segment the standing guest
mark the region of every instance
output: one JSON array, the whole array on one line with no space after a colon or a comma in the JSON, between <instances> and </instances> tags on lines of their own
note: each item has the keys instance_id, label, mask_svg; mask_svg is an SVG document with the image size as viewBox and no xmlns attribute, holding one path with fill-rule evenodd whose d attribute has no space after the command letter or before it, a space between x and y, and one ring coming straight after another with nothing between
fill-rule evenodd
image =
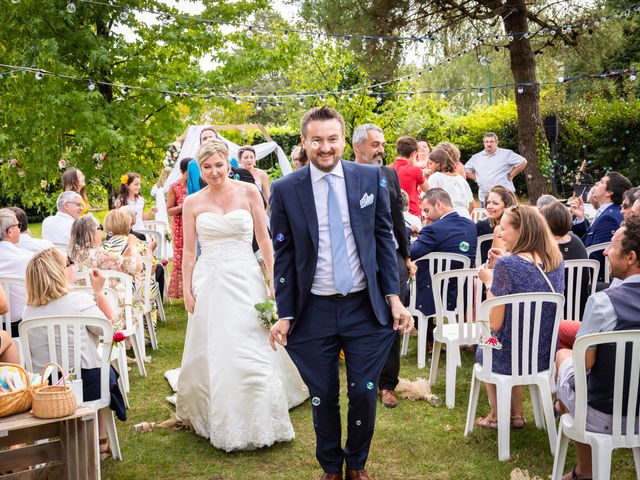
<instances>
[{"instance_id":1,"label":"standing guest","mask_svg":"<svg viewBox=\"0 0 640 480\"><path fill-rule=\"evenodd\" d=\"M87 293L71 291L76 280L74 264L55 247L35 254L29 263L26 274L27 302L24 312L24 319L62 315L90 316L111 319L112 312L109 300L104 294L105 277L97 270L91 271L90 282L93 292L93 297ZM74 364L74 356L71 349L69 355L70 360L69 369L81 370L83 397L86 402L101 398L101 360L98 351L99 340L102 330L95 327L84 327L80 329L81 343L81 365ZM41 371L50 360L48 353L51 340L45 327L33 328L29 333L29 340L34 371ZM109 386L111 394L110 407L121 421L126 421L126 412L123 398L118 386L116 371L110 366ZM107 441L105 409L99 411L99 424L100 454L111 453ZM59 359L62 354L61 349L71 342L63 341L59 332L53 338ZM74 334L69 331L69 336Z\"/></svg>"},{"instance_id":2,"label":"standing guest","mask_svg":"<svg viewBox=\"0 0 640 480\"><path fill-rule=\"evenodd\" d=\"M84 206L82 202L82 197L76 192L68 191L60 194L57 199L57 210L56 214L45 218L42 224L42 238L56 244L62 244L67 245L69 241L71 229L74 220L79 218Z\"/></svg>"},{"instance_id":3,"label":"standing guest","mask_svg":"<svg viewBox=\"0 0 640 480\"><path fill-rule=\"evenodd\" d=\"M427 167L427 163L431 149L431 148L427 140L423 139L417 140L418 148L416 161L416 165L422 169L424 169Z\"/></svg>"},{"instance_id":4,"label":"standing guest","mask_svg":"<svg viewBox=\"0 0 640 480\"><path fill-rule=\"evenodd\" d=\"M521 293L544 292L564 293L564 266L561 254L545 220L535 207L519 205L507 209L500 222L500 235L505 245L505 250L492 249L491 254L497 257L494 270L484 263L479 270L479 278L487 288L487 298ZM513 329L511 308L499 307L492 309L489 317L490 327L502 345L502 349L492 349L492 371L499 374L510 375L512 368L512 346L511 337ZM538 367L540 371L548 369L552 342L553 327L555 316L555 307L547 304L542 307L539 330L538 357ZM485 384L491 412L475 421L476 425L486 428L497 430L497 402L495 385ZM522 429L527 423L523 415L520 386L514 386L511 393L511 428ZM483 348L477 348L476 361L482 364L483 358ZM521 339L520 345L526 344L533 340ZM517 331L522 332L522 324Z\"/></svg>"},{"instance_id":5,"label":"standing guest","mask_svg":"<svg viewBox=\"0 0 640 480\"><path fill-rule=\"evenodd\" d=\"M168 214L172 219L173 246L174 248L173 267L168 292L169 297L176 298L181 298L183 295L182 270L183 240L183 220L182 216L183 202L187 195L187 187L188 165L192 158L183 158L180 163L181 178L170 186L167 199Z\"/></svg>"},{"instance_id":6,"label":"standing guest","mask_svg":"<svg viewBox=\"0 0 640 480\"><path fill-rule=\"evenodd\" d=\"M78 193L82 199L83 208L80 215L83 216L91 209L87 196L86 191L85 176L79 169L72 167L66 169L63 173L61 178L62 180L62 191L70 191Z\"/></svg>"},{"instance_id":7,"label":"standing guest","mask_svg":"<svg viewBox=\"0 0 640 480\"><path fill-rule=\"evenodd\" d=\"M270 187L268 174L263 170L256 167L256 157L255 148L248 146L244 146L239 149L238 154L240 166L249 172L254 178L256 185L262 194L264 199L267 204L269 203Z\"/></svg>"},{"instance_id":8,"label":"standing guest","mask_svg":"<svg viewBox=\"0 0 640 480\"><path fill-rule=\"evenodd\" d=\"M454 164L456 173L466 179L466 174L464 166L460 160L461 156L460 151L455 145L449 142L444 141L437 144L435 148L442 148L448 153Z\"/></svg>"},{"instance_id":9,"label":"standing guest","mask_svg":"<svg viewBox=\"0 0 640 480\"><path fill-rule=\"evenodd\" d=\"M158 210L155 206L151 208L149 213L144 214L145 200L140 194L141 186L141 178L139 174L131 172L125 175L122 175L120 181L121 183L115 203L116 208L128 205L134 208L136 215L136 222L133 229L136 230L144 229L144 220L152 220L155 216Z\"/></svg>"},{"instance_id":10,"label":"standing guest","mask_svg":"<svg viewBox=\"0 0 640 480\"><path fill-rule=\"evenodd\" d=\"M417 141L412 137L405 136L399 138L396 143L397 158L391 166L397 173L399 180L401 189L407 192L410 201L409 206L409 212L414 215L420 216L420 206L418 189L426 191L427 185L421 168L416 165L418 146Z\"/></svg>"},{"instance_id":11,"label":"standing guest","mask_svg":"<svg viewBox=\"0 0 640 480\"><path fill-rule=\"evenodd\" d=\"M469 257L473 261L475 255L477 238L475 225L470 219L462 217L454 210L452 201L448 193L443 188L430 188L425 194L423 201L423 208L430 223L421 230L416 241L411 246L411 259L415 261L425 255L435 252L455 253ZM416 306L425 316L431 316L435 314L435 306L432 287L432 281L426 260L418 262L416 278ZM449 292L449 299L455 301L455 291L451 288ZM462 265L456 265L451 268L460 268Z\"/></svg>"},{"instance_id":12,"label":"standing guest","mask_svg":"<svg viewBox=\"0 0 640 480\"><path fill-rule=\"evenodd\" d=\"M157 181L152 188L151 193L155 200L155 204L157 211L155 218L156 221L163 222L167 229L169 229L170 225L165 196L164 185L168 177L172 170L170 167L165 167L161 172ZM170 242L165 242L167 245L161 259L166 260L172 257L171 247ZM163 235L168 234L169 231L162 228L158 231Z\"/></svg>"},{"instance_id":13,"label":"standing guest","mask_svg":"<svg viewBox=\"0 0 640 480\"><path fill-rule=\"evenodd\" d=\"M475 205L472 192L465 178L461 176L457 173L453 159L444 148L436 148L429 153L429 159L433 165L433 169L427 181L428 188L441 188L447 192L453 204L454 210L463 218L471 219L471 214Z\"/></svg>"},{"instance_id":14,"label":"standing guest","mask_svg":"<svg viewBox=\"0 0 640 480\"><path fill-rule=\"evenodd\" d=\"M625 191L623 195L623 199L621 205L621 212L624 219L626 219L634 215L633 209L635 202L640 201L640 187L634 187Z\"/></svg>"},{"instance_id":15,"label":"standing guest","mask_svg":"<svg viewBox=\"0 0 640 480\"><path fill-rule=\"evenodd\" d=\"M9 275L24 278L26 271L26 267L34 253L17 247L20 235L19 223L14 213L6 207L0 210L0 276L4 276ZM8 292L11 310L9 314L12 326L11 337L18 337L18 324L22 318L26 295L24 286L14 285L10 285Z\"/></svg>"},{"instance_id":16,"label":"standing guest","mask_svg":"<svg viewBox=\"0 0 640 480\"><path fill-rule=\"evenodd\" d=\"M307 158L303 148L297 145L291 152L291 156L294 168L297 169L301 168L307 164Z\"/></svg>"},{"instance_id":17,"label":"standing guest","mask_svg":"<svg viewBox=\"0 0 640 480\"><path fill-rule=\"evenodd\" d=\"M477 182L479 189L478 196L481 202L481 206L484 206L484 200L490 189L494 186L500 185L515 193L515 187L512 180L526 167L527 160L511 150L498 147L498 138L495 133L489 132L484 135L483 141L484 145L484 150L472 156L470 160L465 164L465 169L467 178Z\"/></svg>"},{"instance_id":18,"label":"standing guest","mask_svg":"<svg viewBox=\"0 0 640 480\"><path fill-rule=\"evenodd\" d=\"M9 207L10 210L13 211L20 225L20 237L17 246L20 248L28 250L34 253L49 248L54 247L54 244L47 240L34 238L30 235L28 227L28 219L26 213L21 208L15 207Z\"/></svg>"},{"instance_id":19,"label":"standing guest","mask_svg":"<svg viewBox=\"0 0 640 480\"><path fill-rule=\"evenodd\" d=\"M610 242L614 233L619 227L623 219L621 208L624 192L632 187L631 182L624 176L617 172L609 172L595 184L591 198L599 205L592 223L585 218L585 207L581 196L575 198L571 203L571 211L574 216L574 220L572 228L573 233L580 237L586 247L602 243ZM598 260L601 265L599 281L604 281L604 255L600 252L595 252L591 258Z\"/></svg>"},{"instance_id":20,"label":"standing guest","mask_svg":"<svg viewBox=\"0 0 640 480\"><path fill-rule=\"evenodd\" d=\"M638 301L640 294L640 218L630 218L615 232L610 245L604 252L609 259L612 277L622 280L620 285L594 294L589 298L584 316L577 337L595 333L625 330L640 330L640 309ZM587 392L588 398L586 418L586 430L598 433L610 434L616 428L612 426L614 378L618 375L612 368L615 362L615 349L608 345L600 345L586 352L585 366L589 373L587 379ZM556 353L557 381L557 397L556 408L560 414L568 412L575 416L575 376L572 350L562 349ZM587 444L574 441L576 449L576 466L573 471L562 477L563 480L582 479L589 479L593 477L591 447ZM637 385L637 379L629 378L628 366L624 375L626 397L637 392L629 392L629 385ZM626 411L626 399L621 410ZM631 423L637 426L637 418Z\"/></svg>"},{"instance_id":21,"label":"standing guest","mask_svg":"<svg viewBox=\"0 0 640 480\"><path fill-rule=\"evenodd\" d=\"M481 251L481 259L483 264L487 260L489 249L493 247L499 248L503 248L503 243L497 236L496 229L499 229L500 222L505 209L518 204L518 200L514 193L501 186L494 186L489 192L484 202L487 214L487 218L476 223L477 233L478 236L489 234L494 235L494 240L490 245L488 242L483 245Z\"/></svg>"},{"instance_id":22,"label":"standing guest","mask_svg":"<svg viewBox=\"0 0 640 480\"><path fill-rule=\"evenodd\" d=\"M275 255L275 294L280 318L270 331L269 341L275 350L275 342L286 347L309 389L316 436L316 457L324 471L322 480L342 480L345 462L347 480L366 480L371 478L365 468L375 425L378 379L398 331L405 332L412 328L413 319L400 300L397 256L393 239L386 178L379 168L341 160L345 145L345 126L343 117L334 109L324 106L307 111L301 122L302 143L309 157L310 165L278 180L272 185L271 222ZM339 355L341 348L345 354L349 401L347 438L344 449L341 442ZM418 146L412 138L413 158Z\"/></svg>"},{"instance_id":23,"label":"standing guest","mask_svg":"<svg viewBox=\"0 0 640 480\"><path fill-rule=\"evenodd\" d=\"M400 186L396 172L391 167L381 166L382 172L385 177L390 199L390 207L393 226L393 234L396 251L400 284L400 299L404 304L407 281L414 276L416 267L411 261L408 248L408 241L403 213L403 203ZM382 129L376 125L368 123L355 128L352 139L352 143L356 159L356 163L376 166L384 164L384 153L385 139ZM379 379L379 394L384 407L393 408L398 404L394 391L399 381L400 359L400 338L398 335L392 347Z\"/></svg>"}]
</instances>

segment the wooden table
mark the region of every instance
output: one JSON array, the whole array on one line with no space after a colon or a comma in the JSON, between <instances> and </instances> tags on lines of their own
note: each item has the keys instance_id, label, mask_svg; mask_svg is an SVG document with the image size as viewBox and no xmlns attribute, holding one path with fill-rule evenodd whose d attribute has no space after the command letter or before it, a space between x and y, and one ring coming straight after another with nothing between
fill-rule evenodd
<instances>
[{"instance_id":1,"label":"wooden table","mask_svg":"<svg viewBox=\"0 0 640 480\"><path fill-rule=\"evenodd\" d=\"M0 478L7 480L11 479L62 478L71 480L82 479L100 479L97 442L97 415L95 411L85 407L79 407L73 415L55 419L39 419L28 413L24 413L0 418ZM46 464L39 468L29 470L30 466ZM15 473L2 475L1 472L17 472Z\"/></svg>"}]
</instances>

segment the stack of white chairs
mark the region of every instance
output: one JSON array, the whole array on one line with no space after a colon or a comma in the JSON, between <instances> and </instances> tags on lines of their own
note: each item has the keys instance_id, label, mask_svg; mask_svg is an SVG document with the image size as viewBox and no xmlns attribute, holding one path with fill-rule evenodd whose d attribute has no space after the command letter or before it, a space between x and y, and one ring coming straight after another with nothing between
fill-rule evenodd
<instances>
[{"instance_id":1,"label":"stack of white chairs","mask_svg":"<svg viewBox=\"0 0 640 480\"><path fill-rule=\"evenodd\" d=\"M122 460L121 452L113 412L109 409L110 401L110 392L109 383L111 362L110 355L104 352L110 352L113 339L113 328L110 322L104 318L85 316L52 316L23 320L19 326L20 340L25 358L25 366L28 371L34 371L29 343L30 331L37 328L42 328L47 330L49 360L58 363L65 372L69 372L71 365L75 366L76 377L82 379L81 362L81 346L83 339L81 332L82 327L96 327L102 330L101 350L102 352L100 370L101 379L100 384L101 396L98 400L83 402L83 406L96 410L107 409L105 417L108 436L111 447L113 459ZM58 331L60 342L59 352L56 346L56 331ZM53 374L53 383L57 382L59 374L56 370ZM70 361L70 352L73 352L73 365Z\"/></svg>"},{"instance_id":2,"label":"stack of white chairs","mask_svg":"<svg viewBox=\"0 0 640 480\"><path fill-rule=\"evenodd\" d=\"M511 324L511 376L492 372L493 349L483 346L483 364L474 364L466 423L464 436L469 435L473 430L478 400L482 383L495 384L497 396L498 443L498 455L501 462L510 458L510 421L512 388L516 386L529 386L536 427L540 429L546 428L552 454L556 447L556 431L551 392L551 385L554 369L557 334L560 320L563 314L564 296L556 293L522 293L491 298L482 303L477 315L477 322L489 322L491 308L499 307L510 308L512 313ZM539 371L538 356L542 309L544 304L548 306L555 305L555 311L549 357L549 368ZM520 336L528 341L519 342Z\"/></svg>"}]
</instances>

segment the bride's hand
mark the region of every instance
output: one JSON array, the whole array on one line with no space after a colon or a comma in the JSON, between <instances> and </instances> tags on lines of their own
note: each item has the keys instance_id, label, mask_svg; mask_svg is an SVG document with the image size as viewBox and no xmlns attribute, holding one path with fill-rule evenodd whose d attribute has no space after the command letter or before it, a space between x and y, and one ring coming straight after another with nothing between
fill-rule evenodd
<instances>
[{"instance_id":1,"label":"bride's hand","mask_svg":"<svg viewBox=\"0 0 640 480\"><path fill-rule=\"evenodd\" d=\"M276 343L285 346L287 345L287 338L288 332L290 328L290 320L286 320L280 319L272 326L269 332L269 342L273 350L277 352Z\"/></svg>"},{"instance_id":2,"label":"bride's hand","mask_svg":"<svg viewBox=\"0 0 640 480\"><path fill-rule=\"evenodd\" d=\"M195 300L192 294L188 292L184 291L184 304L185 310L189 313L194 314Z\"/></svg>"}]
</instances>

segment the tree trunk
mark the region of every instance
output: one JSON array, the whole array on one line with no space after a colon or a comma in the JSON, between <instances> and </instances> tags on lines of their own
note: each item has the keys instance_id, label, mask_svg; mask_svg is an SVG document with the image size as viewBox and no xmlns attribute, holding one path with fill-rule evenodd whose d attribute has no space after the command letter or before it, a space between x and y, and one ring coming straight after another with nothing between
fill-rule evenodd
<instances>
[{"instance_id":1,"label":"tree trunk","mask_svg":"<svg viewBox=\"0 0 640 480\"><path fill-rule=\"evenodd\" d=\"M524 171L530 203L535 202L539 196L548 192L548 188L539 168L539 163L544 161L544 153L547 149L540 142L546 143L543 125L540 113L539 85L525 85L522 93L515 93L517 110L517 124L519 153L529 161ZM510 64L515 83L536 83L536 66L535 57L529 39L519 36L515 36L514 40L509 42ZM501 15L506 32L524 32L528 31L526 12L527 7L524 0L508 0Z\"/></svg>"}]
</instances>

